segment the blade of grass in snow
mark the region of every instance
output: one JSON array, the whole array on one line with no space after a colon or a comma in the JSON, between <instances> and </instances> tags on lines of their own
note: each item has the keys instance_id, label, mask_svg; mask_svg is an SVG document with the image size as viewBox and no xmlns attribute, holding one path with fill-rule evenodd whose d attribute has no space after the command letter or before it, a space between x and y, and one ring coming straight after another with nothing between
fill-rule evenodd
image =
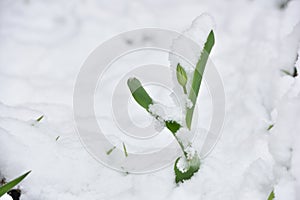
<instances>
[{"instance_id":1,"label":"blade of grass in snow","mask_svg":"<svg viewBox=\"0 0 300 200\"><path fill-rule=\"evenodd\" d=\"M288 71L284 69L281 69L281 73L282 72L286 75L292 76L292 74Z\"/></svg>"},{"instance_id":2,"label":"blade of grass in snow","mask_svg":"<svg viewBox=\"0 0 300 200\"><path fill-rule=\"evenodd\" d=\"M295 67L294 66L293 71L292 73L284 69L281 69L281 73L282 72L287 75L294 77L298 76L297 68Z\"/></svg>"},{"instance_id":3,"label":"blade of grass in snow","mask_svg":"<svg viewBox=\"0 0 300 200\"><path fill-rule=\"evenodd\" d=\"M36 119L36 122L40 122L44 117L44 115L40 116L40 117Z\"/></svg>"},{"instance_id":4,"label":"blade of grass in snow","mask_svg":"<svg viewBox=\"0 0 300 200\"><path fill-rule=\"evenodd\" d=\"M267 129L268 131L272 129L274 126L274 124L271 124Z\"/></svg>"},{"instance_id":5,"label":"blade of grass in snow","mask_svg":"<svg viewBox=\"0 0 300 200\"><path fill-rule=\"evenodd\" d=\"M108 155L110 155L116 147L117 146L114 146L105 153Z\"/></svg>"},{"instance_id":6,"label":"blade of grass in snow","mask_svg":"<svg viewBox=\"0 0 300 200\"><path fill-rule=\"evenodd\" d=\"M58 141L60 137L61 136L57 136L55 140Z\"/></svg>"},{"instance_id":7,"label":"blade of grass in snow","mask_svg":"<svg viewBox=\"0 0 300 200\"><path fill-rule=\"evenodd\" d=\"M193 106L191 108L187 108L186 117L186 124L189 129L191 128L192 118L195 106L195 105L199 91L205 67L210 53L213 47L215 42L214 38L214 34L212 30L209 34L203 49L201 53L200 58L196 66L194 73L192 82L192 86L189 94L189 98L193 104Z\"/></svg>"},{"instance_id":8,"label":"blade of grass in snow","mask_svg":"<svg viewBox=\"0 0 300 200\"><path fill-rule=\"evenodd\" d=\"M128 157L128 155L126 147L123 141L122 145L123 143L123 148L125 156L126 157Z\"/></svg>"},{"instance_id":9,"label":"blade of grass in snow","mask_svg":"<svg viewBox=\"0 0 300 200\"><path fill-rule=\"evenodd\" d=\"M268 199L269 200L273 200L275 197L274 191L272 191L269 196Z\"/></svg>"},{"instance_id":10,"label":"blade of grass in snow","mask_svg":"<svg viewBox=\"0 0 300 200\"><path fill-rule=\"evenodd\" d=\"M32 171L30 171L13 180L0 187L0 197L2 196L18 184Z\"/></svg>"},{"instance_id":11,"label":"blade of grass in snow","mask_svg":"<svg viewBox=\"0 0 300 200\"><path fill-rule=\"evenodd\" d=\"M142 86L140 81L138 79L134 78L129 78L127 82L129 88L132 94L132 95L138 104L140 105L148 111L149 107L153 102L153 100L151 98Z\"/></svg>"}]
</instances>

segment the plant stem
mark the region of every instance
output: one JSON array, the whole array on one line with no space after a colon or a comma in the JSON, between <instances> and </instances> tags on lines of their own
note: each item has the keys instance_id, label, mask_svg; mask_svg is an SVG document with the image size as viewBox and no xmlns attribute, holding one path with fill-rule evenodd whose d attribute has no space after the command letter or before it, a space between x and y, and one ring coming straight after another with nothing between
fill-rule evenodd
<instances>
[{"instance_id":1,"label":"plant stem","mask_svg":"<svg viewBox=\"0 0 300 200\"><path fill-rule=\"evenodd\" d=\"M186 86L183 86L184 94L187 94L187 91Z\"/></svg>"}]
</instances>

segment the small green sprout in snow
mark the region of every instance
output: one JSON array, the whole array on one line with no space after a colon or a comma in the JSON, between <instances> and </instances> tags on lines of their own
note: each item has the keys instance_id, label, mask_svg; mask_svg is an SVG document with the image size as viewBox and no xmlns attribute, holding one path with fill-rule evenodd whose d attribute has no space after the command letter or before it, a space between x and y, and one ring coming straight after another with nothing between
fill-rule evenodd
<instances>
[{"instance_id":1,"label":"small green sprout in snow","mask_svg":"<svg viewBox=\"0 0 300 200\"><path fill-rule=\"evenodd\" d=\"M275 197L274 191L272 191L269 196L268 199L269 200L273 200Z\"/></svg>"},{"instance_id":2,"label":"small green sprout in snow","mask_svg":"<svg viewBox=\"0 0 300 200\"><path fill-rule=\"evenodd\" d=\"M114 146L105 153L108 155L110 155L116 147L117 146Z\"/></svg>"},{"instance_id":3,"label":"small green sprout in snow","mask_svg":"<svg viewBox=\"0 0 300 200\"><path fill-rule=\"evenodd\" d=\"M32 122L31 125L34 126L41 121L44 117L44 115L43 115L39 117Z\"/></svg>"},{"instance_id":4,"label":"small green sprout in snow","mask_svg":"<svg viewBox=\"0 0 300 200\"><path fill-rule=\"evenodd\" d=\"M271 124L267 129L268 131L272 129L274 126L274 124Z\"/></svg>"},{"instance_id":5,"label":"small green sprout in snow","mask_svg":"<svg viewBox=\"0 0 300 200\"><path fill-rule=\"evenodd\" d=\"M61 136L57 136L55 140L58 141L60 137Z\"/></svg>"},{"instance_id":6,"label":"small green sprout in snow","mask_svg":"<svg viewBox=\"0 0 300 200\"><path fill-rule=\"evenodd\" d=\"M36 119L36 122L40 122L44 117L44 115L40 116L40 117Z\"/></svg>"},{"instance_id":7,"label":"small green sprout in snow","mask_svg":"<svg viewBox=\"0 0 300 200\"><path fill-rule=\"evenodd\" d=\"M8 192L14 187L22 181L31 171L28 171L28 172L13 180L0 187L0 197L4 195L4 194Z\"/></svg>"},{"instance_id":8,"label":"small green sprout in snow","mask_svg":"<svg viewBox=\"0 0 300 200\"><path fill-rule=\"evenodd\" d=\"M178 63L176 71L177 78L178 82L183 88L185 94L187 94L186 83L187 85L187 76L186 72L182 66L181 67L180 63Z\"/></svg>"},{"instance_id":9,"label":"small green sprout in snow","mask_svg":"<svg viewBox=\"0 0 300 200\"><path fill-rule=\"evenodd\" d=\"M125 157L129 157L128 156L127 150L126 147L124 142L122 143L125 156Z\"/></svg>"},{"instance_id":10,"label":"small green sprout in snow","mask_svg":"<svg viewBox=\"0 0 300 200\"><path fill-rule=\"evenodd\" d=\"M193 75L191 82L191 88L188 92L186 88L187 80L187 75L183 67L178 63L176 70L177 79L178 83L182 86L185 94L188 94L188 98L191 102L193 106L187 109L185 119L187 129L191 129L193 114L201 83L205 67L210 53L215 43L213 30L211 30L204 45L204 48L202 49L200 57L195 67ZM189 165L187 169L182 171L178 168L177 164L180 160L181 157L177 159L174 166L175 176L175 183L182 182L189 179L199 170L200 166L200 161L199 157L196 153L193 159L189 160L185 151L185 148L180 140L176 134L183 125L175 121L162 120L165 124L166 128L170 130L177 141L182 150L183 154L182 158L187 160ZM149 110L154 101L152 99L147 92L143 87L140 81L136 78L130 78L127 82L128 86L133 97L139 105L146 109L153 117L157 119L162 117L154 114ZM126 158L128 155L124 143L123 144L124 151Z\"/></svg>"},{"instance_id":11,"label":"small green sprout in snow","mask_svg":"<svg viewBox=\"0 0 300 200\"><path fill-rule=\"evenodd\" d=\"M287 70L283 69L281 69L281 73L282 72L287 75L290 76L294 77L298 76L298 72L296 66L295 68L294 66L293 71L292 73Z\"/></svg>"}]
</instances>

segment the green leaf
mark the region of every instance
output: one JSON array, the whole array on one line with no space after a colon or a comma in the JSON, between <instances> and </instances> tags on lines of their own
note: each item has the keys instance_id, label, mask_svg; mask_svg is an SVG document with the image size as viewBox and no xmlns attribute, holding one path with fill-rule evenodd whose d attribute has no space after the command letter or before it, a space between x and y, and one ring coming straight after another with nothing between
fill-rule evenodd
<instances>
[{"instance_id":1,"label":"green leaf","mask_svg":"<svg viewBox=\"0 0 300 200\"><path fill-rule=\"evenodd\" d=\"M0 197L2 196L18 184L32 171L28 171L28 172L17 178L11 181L0 187Z\"/></svg>"},{"instance_id":2,"label":"green leaf","mask_svg":"<svg viewBox=\"0 0 300 200\"><path fill-rule=\"evenodd\" d=\"M115 150L116 146L114 146L105 153L108 155L109 155Z\"/></svg>"},{"instance_id":3,"label":"green leaf","mask_svg":"<svg viewBox=\"0 0 300 200\"><path fill-rule=\"evenodd\" d=\"M44 115L41 116L35 120L38 122L40 122L44 117Z\"/></svg>"},{"instance_id":4,"label":"green leaf","mask_svg":"<svg viewBox=\"0 0 300 200\"><path fill-rule=\"evenodd\" d=\"M187 82L187 75L185 70L184 69L180 64L181 63L178 63L176 71L177 78L178 82L183 88L185 94L187 94L186 86Z\"/></svg>"},{"instance_id":5,"label":"green leaf","mask_svg":"<svg viewBox=\"0 0 300 200\"><path fill-rule=\"evenodd\" d=\"M153 102L152 98L151 98L141 84L141 82L136 78L129 78L127 82L129 88L132 94L132 95L138 104L140 105L148 111L149 109L149 107Z\"/></svg>"},{"instance_id":6,"label":"green leaf","mask_svg":"<svg viewBox=\"0 0 300 200\"><path fill-rule=\"evenodd\" d=\"M175 181L176 183L183 182L186 180L188 180L199 170L200 166L200 160L198 156L199 155L195 155L193 159L189 161L187 161L189 165L189 169L185 172L181 172L177 167L177 164L181 157L177 158L177 161L176 159L174 167L175 177Z\"/></svg>"},{"instance_id":7,"label":"green leaf","mask_svg":"<svg viewBox=\"0 0 300 200\"><path fill-rule=\"evenodd\" d=\"M288 71L284 69L281 69L281 73L282 72L287 75L292 76L292 74Z\"/></svg>"},{"instance_id":8,"label":"green leaf","mask_svg":"<svg viewBox=\"0 0 300 200\"><path fill-rule=\"evenodd\" d=\"M268 131L272 129L274 126L274 124L273 124L269 125L269 127L267 129Z\"/></svg>"},{"instance_id":9,"label":"green leaf","mask_svg":"<svg viewBox=\"0 0 300 200\"><path fill-rule=\"evenodd\" d=\"M122 145L123 143L123 148L125 156L126 157L128 157L128 153L125 145L123 141Z\"/></svg>"},{"instance_id":10,"label":"green leaf","mask_svg":"<svg viewBox=\"0 0 300 200\"><path fill-rule=\"evenodd\" d=\"M205 67L210 53L215 43L214 34L212 30L211 31L209 34L203 49L201 53L200 58L197 64L193 75L192 84L191 90L189 94L189 98L193 104L194 105L190 108L187 108L186 119L186 124L189 129L191 128L192 119L195 106L195 105L199 91Z\"/></svg>"},{"instance_id":11,"label":"green leaf","mask_svg":"<svg viewBox=\"0 0 300 200\"><path fill-rule=\"evenodd\" d=\"M269 200L273 200L275 197L274 191L272 191L269 196L268 199Z\"/></svg>"},{"instance_id":12,"label":"green leaf","mask_svg":"<svg viewBox=\"0 0 300 200\"><path fill-rule=\"evenodd\" d=\"M175 121L165 121L165 124L166 126L173 134L177 132L181 127L181 125Z\"/></svg>"}]
</instances>

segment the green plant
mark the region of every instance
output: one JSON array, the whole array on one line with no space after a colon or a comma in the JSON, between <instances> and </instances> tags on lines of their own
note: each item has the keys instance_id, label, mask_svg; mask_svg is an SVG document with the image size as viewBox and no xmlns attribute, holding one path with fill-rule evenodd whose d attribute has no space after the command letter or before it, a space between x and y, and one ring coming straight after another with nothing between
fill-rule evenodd
<instances>
[{"instance_id":1,"label":"green plant","mask_svg":"<svg viewBox=\"0 0 300 200\"><path fill-rule=\"evenodd\" d=\"M40 116L40 117L36 119L36 122L40 122L44 117L44 115Z\"/></svg>"},{"instance_id":2,"label":"green plant","mask_svg":"<svg viewBox=\"0 0 300 200\"><path fill-rule=\"evenodd\" d=\"M179 62L177 65L176 74L178 83L182 86L184 93L192 103L192 107L186 107L185 124L181 124L173 120L166 120L162 118L162 117L151 111L151 107L155 101L151 98L147 92L143 87L140 81L136 78L132 78L128 79L127 83L133 97L137 103L141 106L156 119L163 123L167 129L169 129L177 141L182 151L183 155L177 159L174 166L175 176L175 183L182 182L189 179L199 170L200 166L200 159L196 151L195 152L191 152L187 150L191 146L185 146L176 133L183 127L187 127L190 131L191 128L192 120L195 107L205 67L210 53L214 45L214 34L212 30L208 36L201 54L194 71L191 83L191 88L189 92L186 87L188 79L186 72Z\"/></svg>"},{"instance_id":3,"label":"green plant","mask_svg":"<svg viewBox=\"0 0 300 200\"><path fill-rule=\"evenodd\" d=\"M298 76L298 72L296 66L295 68L294 66L293 71L292 73L287 70L283 69L281 69L281 73L282 72L286 75L294 77Z\"/></svg>"},{"instance_id":4,"label":"green plant","mask_svg":"<svg viewBox=\"0 0 300 200\"><path fill-rule=\"evenodd\" d=\"M125 157L128 157L128 155L126 147L124 142L121 144L123 145L123 149Z\"/></svg>"},{"instance_id":5,"label":"green plant","mask_svg":"<svg viewBox=\"0 0 300 200\"><path fill-rule=\"evenodd\" d=\"M114 146L105 153L108 155L109 155L115 150L116 146Z\"/></svg>"},{"instance_id":6,"label":"green plant","mask_svg":"<svg viewBox=\"0 0 300 200\"><path fill-rule=\"evenodd\" d=\"M268 199L269 200L273 200L275 197L274 191L272 191L269 196Z\"/></svg>"},{"instance_id":7,"label":"green plant","mask_svg":"<svg viewBox=\"0 0 300 200\"><path fill-rule=\"evenodd\" d=\"M40 122L41 122L41 121L44 117L44 115L41 115L41 116L34 120L31 124L31 126L35 126L36 125Z\"/></svg>"},{"instance_id":8,"label":"green plant","mask_svg":"<svg viewBox=\"0 0 300 200\"><path fill-rule=\"evenodd\" d=\"M270 131L274 126L274 124L273 124L269 125L269 127L267 129L267 131Z\"/></svg>"},{"instance_id":9,"label":"green plant","mask_svg":"<svg viewBox=\"0 0 300 200\"><path fill-rule=\"evenodd\" d=\"M31 171L28 171L28 172L13 180L7 183L0 187L0 197L2 196L9 191L23 180Z\"/></svg>"}]
</instances>

